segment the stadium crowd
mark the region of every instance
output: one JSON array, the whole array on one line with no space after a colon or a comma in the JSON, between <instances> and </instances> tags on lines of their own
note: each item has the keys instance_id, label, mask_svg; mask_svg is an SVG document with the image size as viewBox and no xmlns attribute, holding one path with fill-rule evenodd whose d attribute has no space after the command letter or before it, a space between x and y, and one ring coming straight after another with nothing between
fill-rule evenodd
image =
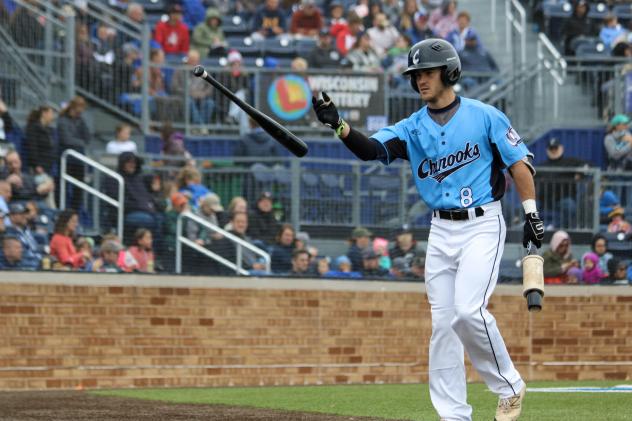
<instances>
[{"instance_id":1,"label":"stadium crowd","mask_svg":"<svg viewBox=\"0 0 632 421\"><path fill-rule=\"evenodd\" d=\"M359 226L350 230L348 252L339 256L321 256L305 232L297 232L275 213L275 198L270 191L259 191L255 197L235 197L225 204L211 186L205 185L190 153L184 148L184 135L165 122L161 133L164 161L178 167L172 174L146 172L137 146L130 138L132 126L120 124L105 151L118 157L117 170L125 182L125 231L121 237L111 233L114 214L105 214L103 231L95 235L84 235L80 222L84 196L77 188L69 193L69 209L57 211L59 200L59 156L65 148L85 152L93 139L82 116L88 106L82 97L74 97L57 113L52 106L34 108L27 119L19 149L5 135L19 129L5 104L0 101L2 166L0 173L0 230L2 234L1 269L43 269L103 272L170 272L174 271L176 225L181 212L191 211L201 218L270 253L272 274L342 278L423 279L425 254L406 225L389 238L374 237L370 230ZM304 57L293 57L293 66L338 68L344 66L363 71L399 70L406 65L406 54L410 44L431 36L443 36L456 46L466 70L496 69L492 58L482 46L466 11L458 11L456 0L424 1L345 2L303 0L299 2L268 0L262 5L256 1L214 1L165 4L168 18L155 22L150 60L158 66L174 56L192 65L212 56L226 56L231 70L228 87L234 91L247 88L250 81L244 65L244 56L230 45L222 30L222 20L235 14L247 22L248 36L256 41L289 36L295 39L312 38L318 41ZM150 93L157 97L190 88L192 120L199 123L207 121L213 113L225 113L227 119L233 118L228 102L212 98L208 86L185 72L177 72L167 77L161 68L141 65L138 45L102 22L96 25L77 6L73 9L78 18L76 39L78 83L88 88L111 82L115 95L139 91L141 72L149 71ZM570 252L570 237L562 231L556 232L544 258L548 282L585 283L619 282L632 277L628 258L609 258L608 240L614 236L631 234L620 198L613 191L603 191L600 203L606 235L594 239L592 252L576 262ZM613 117L604 143L613 169L629 169L632 153L628 116ZM235 246L227 238L189 221L184 228L187 239L229 260L236 260ZM37 25L29 11L19 7L11 12L0 7L0 17L12 30L18 44L37 46L41 32L17 33L21 25ZM242 156L279 156L278 145L255 126L236 148ZM201 263L198 253L186 247L182 258L185 271L200 274L233 274L220 264ZM553 139L548 145L546 166L579 167L584 164L564 154L563 146ZM132 20L141 23L148 17L141 4L113 1ZM564 197L543 197L543 208L575 209L572 193ZM253 253L243 250L243 266L253 274L264 274L265 263ZM85 175L83 165L69 165L68 173L81 181ZM114 185L105 185L105 191L115 197ZM102 76L122 77L119 81ZM269 59L267 65L279 65Z\"/></svg>"}]
</instances>

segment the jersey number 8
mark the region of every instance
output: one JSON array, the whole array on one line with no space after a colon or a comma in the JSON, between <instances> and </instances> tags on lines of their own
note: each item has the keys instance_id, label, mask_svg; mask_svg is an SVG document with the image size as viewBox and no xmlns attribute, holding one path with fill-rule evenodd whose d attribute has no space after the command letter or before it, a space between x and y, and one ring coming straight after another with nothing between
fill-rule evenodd
<instances>
[{"instance_id":1,"label":"jersey number 8","mask_svg":"<svg viewBox=\"0 0 632 421\"><path fill-rule=\"evenodd\" d=\"M469 187L465 187L460 190L460 201L463 208L469 207L472 204L474 200L472 196L472 189Z\"/></svg>"}]
</instances>

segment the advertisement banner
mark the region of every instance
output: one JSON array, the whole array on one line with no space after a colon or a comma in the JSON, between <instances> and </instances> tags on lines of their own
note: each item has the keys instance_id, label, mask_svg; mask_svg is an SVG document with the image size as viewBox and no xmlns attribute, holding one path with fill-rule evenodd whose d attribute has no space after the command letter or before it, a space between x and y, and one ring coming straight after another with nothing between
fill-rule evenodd
<instances>
[{"instance_id":1,"label":"advertisement banner","mask_svg":"<svg viewBox=\"0 0 632 421\"><path fill-rule=\"evenodd\" d=\"M373 130L387 125L384 95L384 74L368 74L351 73L347 74L307 73L262 72L259 76L261 88L257 90L259 109L282 124L289 126L309 126L316 127L320 126L313 111L311 102L312 94L316 95L323 91L327 93L334 103L343 118L353 126Z\"/></svg>"}]
</instances>

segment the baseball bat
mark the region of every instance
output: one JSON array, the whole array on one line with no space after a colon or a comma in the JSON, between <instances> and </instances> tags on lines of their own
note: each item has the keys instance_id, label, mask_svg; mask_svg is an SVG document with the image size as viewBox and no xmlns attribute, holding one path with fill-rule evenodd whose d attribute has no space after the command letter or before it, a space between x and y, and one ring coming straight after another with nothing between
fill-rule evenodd
<instances>
[{"instance_id":1,"label":"baseball bat","mask_svg":"<svg viewBox=\"0 0 632 421\"><path fill-rule=\"evenodd\" d=\"M527 263L523 259L523 265L529 265L528 268L530 279L527 280L527 285L524 285L524 296L527 302L527 307L529 312L541 312L543 305L543 300L544 290L542 268L543 259L539 256L537 247L530 241L527 246L527 256L535 259Z\"/></svg>"},{"instance_id":2,"label":"baseball bat","mask_svg":"<svg viewBox=\"0 0 632 421\"><path fill-rule=\"evenodd\" d=\"M238 106L254 120L258 123L260 127L291 152L298 157L302 157L308 153L308 146L299 138L290 131L274 120L239 98L221 83L207 73L203 66L199 65L193 69L193 73L196 77L200 77L217 89L230 100Z\"/></svg>"}]
</instances>

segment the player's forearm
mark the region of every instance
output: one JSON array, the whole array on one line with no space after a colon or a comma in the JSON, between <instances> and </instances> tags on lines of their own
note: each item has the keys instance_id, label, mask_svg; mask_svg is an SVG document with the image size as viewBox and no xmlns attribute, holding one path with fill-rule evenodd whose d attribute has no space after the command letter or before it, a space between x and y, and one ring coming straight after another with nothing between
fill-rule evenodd
<instances>
[{"instance_id":1,"label":"player's forearm","mask_svg":"<svg viewBox=\"0 0 632 421\"><path fill-rule=\"evenodd\" d=\"M532 200L535 201L535 188L533 176L531 172L525 163L520 161L510 167L510 172L513 178L519 195L523 203L528 200ZM526 208L525 211L529 211Z\"/></svg>"},{"instance_id":2,"label":"player's forearm","mask_svg":"<svg viewBox=\"0 0 632 421\"><path fill-rule=\"evenodd\" d=\"M377 159L377 142L367 137L363 133L351 128L346 122L339 137L351 152L360 159L365 161Z\"/></svg>"}]
</instances>

